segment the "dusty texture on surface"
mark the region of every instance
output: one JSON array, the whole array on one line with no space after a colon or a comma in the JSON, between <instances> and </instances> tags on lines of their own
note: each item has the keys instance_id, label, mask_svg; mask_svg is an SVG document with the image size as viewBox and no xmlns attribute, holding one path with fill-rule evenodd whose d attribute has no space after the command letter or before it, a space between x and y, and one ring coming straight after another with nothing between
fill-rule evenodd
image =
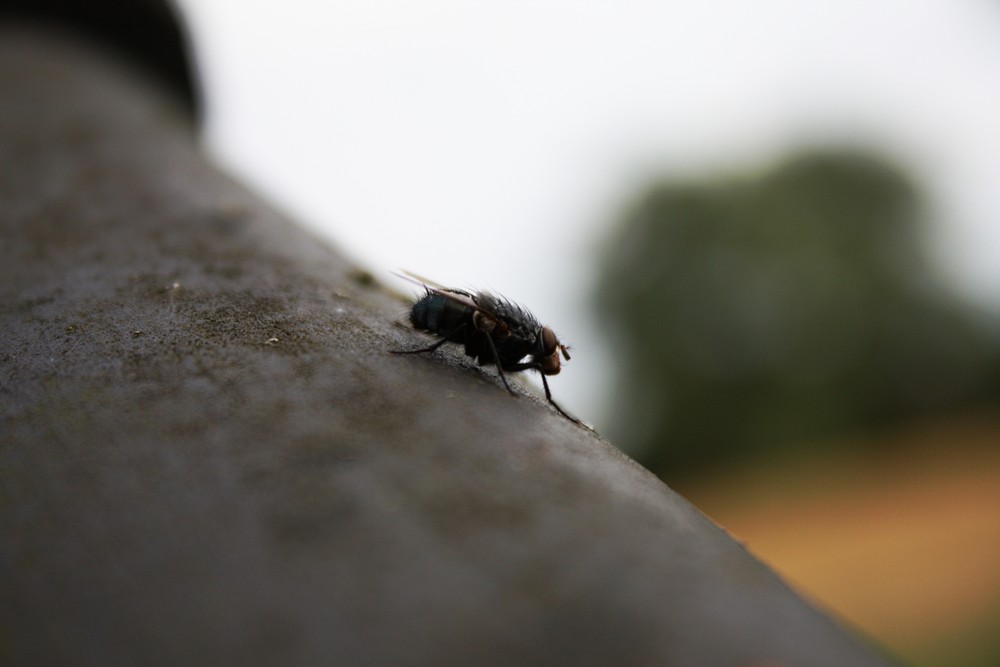
<instances>
[{"instance_id":1,"label":"dusty texture on surface","mask_svg":"<svg viewBox=\"0 0 1000 667\"><path fill-rule=\"evenodd\" d=\"M385 350L427 342L401 323L406 307L342 258L206 165L170 102L86 51L0 31L0 331L0 662L7 664L441 664L878 665L884 661L806 604L695 509L601 439L575 426L535 397L511 398L495 378L450 352L429 357L391 357Z\"/></svg>"}]
</instances>

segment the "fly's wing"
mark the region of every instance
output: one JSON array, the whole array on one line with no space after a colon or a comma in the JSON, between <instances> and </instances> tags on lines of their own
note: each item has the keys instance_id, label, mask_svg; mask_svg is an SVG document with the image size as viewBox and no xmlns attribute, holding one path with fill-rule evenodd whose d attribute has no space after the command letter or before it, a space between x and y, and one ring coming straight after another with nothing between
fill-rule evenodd
<instances>
[{"instance_id":1,"label":"fly's wing","mask_svg":"<svg viewBox=\"0 0 1000 667\"><path fill-rule=\"evenodd\" d=\"M429 293L436 294L463 306L484 312L493 318L493 313L485 312L477 301L475 296L468 292L453 288L448 288L406 270L401 273L392 272L395 276L424 288Z\"/></svg>"},{"instance_id":2,"label":"fly's wing","mask_svg":"<svg viewBox=\"0 0 1000 667\"><path fill-rule=\"evenodd\" d=\"M392 274L409 282L425 287L432 287L438 290L446 290L450 289L441 284L413 272L401 268L401 273L391 272Z\"/></svg>"}]
</instances>

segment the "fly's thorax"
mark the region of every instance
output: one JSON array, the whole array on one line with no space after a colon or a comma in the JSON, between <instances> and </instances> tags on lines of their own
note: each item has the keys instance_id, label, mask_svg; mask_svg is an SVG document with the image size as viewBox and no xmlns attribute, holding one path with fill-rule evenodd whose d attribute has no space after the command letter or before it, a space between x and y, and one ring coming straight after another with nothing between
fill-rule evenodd
<instances>
[{"instance_id":1,"label":"fly's thorax","mask_svg":"<svg viewBox=\"0 0 1000 667\"><path fill-rule=\"evenodd\" d=\"M476 297L477 301L483 310L495 317L507 330L509 336L522 340L530 345L535 339L541 326L531 313L521 306L497 295L486 292L480 292Z\"/></svg>"},{"instance_id":2,"label":"fly's thorax","mask_svg":"<svg viewBox=\"0 0 1000 667\"><path fill-rule=\"evenodd\" d=\"M497 318L492 316L481 310L475 310L472 315L472 321L474 328L478 331L485 333L491 337L496 344L504 341L510 337L510 329L505 323Z\"/></svg>"}]
</instances>

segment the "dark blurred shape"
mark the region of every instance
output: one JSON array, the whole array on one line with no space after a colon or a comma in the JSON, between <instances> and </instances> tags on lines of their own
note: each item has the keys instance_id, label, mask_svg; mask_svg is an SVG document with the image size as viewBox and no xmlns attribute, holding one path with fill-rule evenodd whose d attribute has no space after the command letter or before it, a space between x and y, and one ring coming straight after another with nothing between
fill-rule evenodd
<instances>
[{"instance_id":1,"label":"dark blurred shape","mask_svg":"<svg viewBox=\"0 0 1000 667\"><path fill-rule=\"evenodd\" d=\"M199 112L199 93L194 65L188 58L189 50L180 12L173 3L162 0L95 0L82 2L78 0L0 0L0 21L12 20L46 25L73 32L98 42L104 47L120 54L169 87L183 103L191 116L197 119Z\"/></svg>"},{"instance_id":2,"label":"dark blurred shape","mask_svg":"<svg viewBox=\"0 0 1000 667\"><path fill-rule=\"evenodd\" d=\"M922 229L927 213L915 186L900 170L871 155L849 152L814 152L795 156L766 173L710 182L664 183L649 190L627 214L608 245L597 305L603 320L612 326L620 373L615 395L613 438L656 473L668 477L722 465L920 412L996 396L997 337L942 284L924 248Z\"/></svg>"}]
</instances>

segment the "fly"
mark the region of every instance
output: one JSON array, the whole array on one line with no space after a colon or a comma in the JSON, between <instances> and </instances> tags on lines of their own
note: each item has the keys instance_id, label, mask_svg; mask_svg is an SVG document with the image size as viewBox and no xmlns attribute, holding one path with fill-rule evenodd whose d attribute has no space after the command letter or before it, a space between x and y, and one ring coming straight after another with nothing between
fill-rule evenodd
<instances>
[{"instance_id":1,"label":"fly","mask_svg":"<svg viewBox=\"0 0 1000 667\"><path fill-rule=\"evenodd\" d=\"M566 412L553 399L545 376L558 374L561 369L561 357L570 361L569 347L561 344L552 329L542 325L524 308L498 295L484 291L474 293L459 289L431 285L424 279L414 280L418 277L397 275L424 288L427 292L412 305L409 319L416 329L428 331L441 339L428 347L411 350L393 350L393 354L415 354L432 352L448 342L463 345L465 354L475 359L480 366L496 365L503 384L512 395L517 395L509 385L505 373L533 370L540 372L546 398L560 414L576 424L584 424Z\"/></svg>"}]
</instances>

